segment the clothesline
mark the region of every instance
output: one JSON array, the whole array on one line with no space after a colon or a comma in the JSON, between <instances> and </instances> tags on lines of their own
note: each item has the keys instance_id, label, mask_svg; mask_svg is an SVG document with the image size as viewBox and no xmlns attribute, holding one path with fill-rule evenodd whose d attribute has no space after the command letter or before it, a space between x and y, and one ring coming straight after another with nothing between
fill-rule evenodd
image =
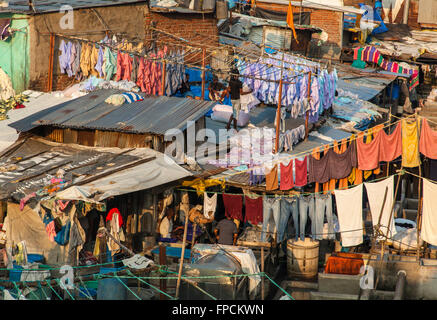
<instances>
[{"instance_id":1,"label":"clothesline","mask_svg":"<svg viewBox=\"0 0 437 320\"><path fill-rule=\"evenodd\" d=\"M143 57L148 60L153 61L157 61L161 62L166 63L176 64L185 66L199 70L204 70L200 67L198 65L188 64L184 62L180 62L170 59L163 57L164 58L156 57L152 57L139 54L138 52L127 50L120 48L115 48L107 44L77 37L63 35L57 33L54 35L62 38L84 42L94 44L99 46L106 47L114 51L118 51L123 53L127 53L131 55L139 57ZM235 75L244 78L249 78L257 80L261 80L266 82L270 82L279 83L281 80L273 80L261 78L229 72L226 72L231 75ZM221 71L212 68L208 71ZM302 76L309 72L304 72L306 73L301 73ZM288 83L283 82L284 85ZM298 77L298 75L292 77Z\"/></svg>"},{"instance_id":2,"label":"clothesline","mask_svg":"<svg viewBox=\"0 0 437 320\"><path fill-rule=\"evenodd\" d=\"M294 198L302 196L324 194L324 190L319 192L299 192L298 194L280 195L258 195L260 196L264 196L270 198ZM393 176L394 177L406 173L413 174L407 171L401 171L399 172L394 174L390 176L386 176L378 178L368 181L365 183L369 183L376 182L384 180ZM239 195L247 195L243 193L233 193L213 191L205 191L207 194L212 193L210 194L214 194ZM335 189L334 191L335 193L335 190L345 190L353 188L359 185L352 185L347 187L339 188ZM179 191L193 192L197 192L197 190L179 188L175 189ZM331 194L331 191L326 192ZM252 190L251 193L253 193Z\"/></svg>"},{"instance_id":3,"label":"clothesline","mask_svg":"<svg viewBox=\"0 0 437 320\"><path fill-rule=\"evenodd\" d=\"M332 144L328 144L300 152L299 153L283 157L283 158L271 161L272 165L276 165L284 161L290 160L291 161L297 158L305 155L309 155L313 153L315 149L319 148L323 148L323 150L328 150L334 147L334 146L333 142ZM238 175L244 173L250 172L254 170L263 168L265 166L255 166L250 168L236 172L227 174L224 178L225 180L235 175ZM388 120L382 123L381 125L384 125L381 129L381 130L395 124L401 122L402 118L400 118L401 120L398 120L392 123ZM357 139L358 139L358 135L354 135L356 136L347 140L351 142ZM368 134L368 131L373 128L370 128L363 132L364 135ZM415 115L411 115L404 118L408 118L413 116ZM340 144L341 146L341 141Z\"/></svg>"}]
</instances>

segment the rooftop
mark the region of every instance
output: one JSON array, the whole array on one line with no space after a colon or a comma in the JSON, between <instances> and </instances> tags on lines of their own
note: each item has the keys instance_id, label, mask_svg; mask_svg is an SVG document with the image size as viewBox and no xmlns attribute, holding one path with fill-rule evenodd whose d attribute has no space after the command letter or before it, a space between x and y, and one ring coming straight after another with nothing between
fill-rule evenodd
<instances>
[{"instance_id":1,"label":"rooftop","mask_svg":"<svg viewBox=\"0 0 437 320\"><path fill-rule=\"evenodd\" d=\"M163 135L168 129L176 129L185 130L189 121L196 121L206 114L216 103L209 101L204 101L193 99L162 96L158 97L147 97L142 101L115 106L104 101L113 94L120 93L119 91L102 89L93 92L87 95L61 104L13 123L9 125L19 131L28 131L38 126L52 126L66 128L100 130L104 130L131 133L150 133Z\"/></svg>"}]
</instances>

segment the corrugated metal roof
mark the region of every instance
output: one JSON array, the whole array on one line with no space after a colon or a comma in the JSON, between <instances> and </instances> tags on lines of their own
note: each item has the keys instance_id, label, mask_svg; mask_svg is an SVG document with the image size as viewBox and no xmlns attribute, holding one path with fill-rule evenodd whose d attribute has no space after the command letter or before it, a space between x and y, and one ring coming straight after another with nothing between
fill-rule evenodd
<instances>
[{"instance_id":1,"label":"corrugated metal roof","mask_svg":"<svg viewBox=\"0 0 437 320\"><path fill-rule=\"evenodd\" d=\"M88 8L95 7L108 6L146 2L147 1L141 0L64 0L61 2L57 1L45 0L33 0L34 6L37 12L38 13L59 12L62 6L67 5L71 6L73 9L82 8ZM9 6L2 9L0 6L0 12L32 12L29 8L28 0L8 0Z\"/></svg>"},{"instance_id":2,"label":"corrugated metal roof","mask_svg":"<svg viewBox=\"0 0 437 320\"><path fill-rule=\"evenodd\" d=\"M137 102L124 104L118 107L104 102L109 96L120 91L114 90L98 90L79 98L62 104L9 125L20 131L27 131L39 125L49 125L66 128L85 129L95 129L136 133L145 133L164 134L169 129L175 128L182 130L186 129L188 121L195 121L202 117L217 103L186 98L168 97L149 97Z\"/></svg>"}]
</instances>

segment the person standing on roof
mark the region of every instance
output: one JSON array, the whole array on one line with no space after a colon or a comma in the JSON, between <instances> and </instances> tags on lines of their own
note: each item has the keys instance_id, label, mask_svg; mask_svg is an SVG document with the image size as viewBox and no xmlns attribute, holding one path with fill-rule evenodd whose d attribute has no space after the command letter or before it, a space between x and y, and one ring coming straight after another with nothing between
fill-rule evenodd
<instances>
[{"instance_id":1,"label":"person standing on roof","mask_svg":"<svg viewBox=\"0 0 437 320\"><path fill-rule=\"evenodd\" d=\"M239 79L239 73L238 69L234 68L231 72L231 76L229 82L228 88L226 90L227 94L230 94L231 101L232 105L233 113L231 116L227 125L227 130L229 130L232 120L234 125L234 129L237 130L237 123L239 115L241 108L240 96L253 92L252 91L244 92L242 83Z\"/></svg>"}]
</instances>

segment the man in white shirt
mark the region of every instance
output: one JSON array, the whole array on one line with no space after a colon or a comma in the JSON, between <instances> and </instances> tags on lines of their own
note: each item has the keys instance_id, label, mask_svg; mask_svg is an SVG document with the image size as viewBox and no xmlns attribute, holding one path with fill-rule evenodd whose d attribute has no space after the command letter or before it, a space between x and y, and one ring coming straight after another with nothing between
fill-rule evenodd
<instances>
[{"instance_id":1,"label":"man in white shirt","mask_svg":"<svg viewBox=\"0 0 437 320\"><path fill-rule=\"evenodd\" d=\"M166 216L162 219L160 224L159 231L162 238L171 238L171 233L173 229L173 219L174 211L172 210L167 210Z\"/></svg>"}]
</instances>

